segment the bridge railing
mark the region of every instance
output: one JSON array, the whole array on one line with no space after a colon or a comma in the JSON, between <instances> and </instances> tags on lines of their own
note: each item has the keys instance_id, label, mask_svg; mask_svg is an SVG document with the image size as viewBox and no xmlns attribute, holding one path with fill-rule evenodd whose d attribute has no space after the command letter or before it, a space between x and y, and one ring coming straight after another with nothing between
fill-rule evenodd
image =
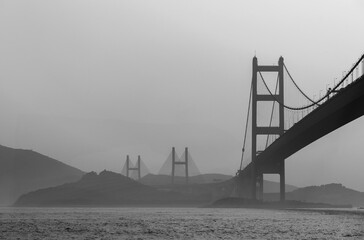
<instances>
[{"instance_id":1,"label":"bridge railing","mask_svg":"<svg viewBox=\"0 0 364 240\"><path fill-rule=\"evenodd\" d=\"M328 89L328 94L329 92L328 100L330 96L330 94L335 94L339 92L348 86L353 83L363 75L364 75L364 55L362 55L352 66L349 71L344 71L342 75L342 79L341 80L337 85L334 83L334 88L336 85L336 88L332 89Z\"/></svg>"},{"instance_id":2,"label":"bridge railing","mask_svg":"<svg viewBox=\"0 0 364 240\"><path fill-rule=\"evenodd\" d=\"M306 116L321 105L318 104L321 104L327 101L332 97L360 78L360 77L364 75L364 55L362 55L351 67L348 71L344 71L342 75L341 79L338 83L334 82L334 84L333 88L328 88L326 91L326 95L322 96L321 93L316 105L312 105L311 107L306 109L306 111L302 111L301 114L297 113L297 119L296 123L300 121Z\"/></svg>"}]
</instances>

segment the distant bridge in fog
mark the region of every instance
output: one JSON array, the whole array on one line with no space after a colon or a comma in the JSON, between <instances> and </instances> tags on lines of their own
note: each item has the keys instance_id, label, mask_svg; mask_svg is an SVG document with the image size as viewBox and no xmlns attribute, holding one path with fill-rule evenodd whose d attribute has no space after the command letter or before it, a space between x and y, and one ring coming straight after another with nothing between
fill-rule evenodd
<instances>
[{"instance_id":1,"label":"distant bridge in fog","mask_svg":"<svg viewBox=\"0 0 364 240\"><path fill-rule=\"evenodd\" d=\"M253 57L253 73L249 101L249 106L245 131L243 151L240 167L236 176L237 184L237 191L239 196L253 199L262 198L263 194L263 174L280 174L280 197L281 201L285 200L285 159L311 143L342 126L364 115L364 54L342 78L339 82L318 96L317 100L309 98L298 86L285 66L283 58L279 59L278 66L258 65L257 57ZM285 73L290 78L293 88L300 94L294 94L291 100L287 102L287 87L284 78ZM258 119L263 116L257 111L268 103L272 103L271 111L265 111L267 121L265 125ZM265 80L267 72L277 74L277 78L274 91ZM243 167L244 151L251 150L250 163ZM248 139L247 134L251 128L251 145L250 149L245 149ZM292 107L288 102L297 106Z\"/></svg>"},{"instance_id":2,"label":"distant bridge in fog","mask_svg":"<svg viewBox=\"0 0 364 240\"><path fill-rule=\"evenodd\" d=\"M189 177L199 175L201 174L198 168L187 147L185 147L183 154L179 157L176 151L174 146L170 153L159 171L159 175L170 176L171 184L175 184L176 183L181 184L181 176L184 180L184 184L189 184ZM141 160L141 156L139 154L135 165L127 154L125 163L121 171L123 175L138 181L140 181L143 176L148 175L149 171L145 163ZM178 181L175 180L178 179Z\"/></svg>"}]
</instances>

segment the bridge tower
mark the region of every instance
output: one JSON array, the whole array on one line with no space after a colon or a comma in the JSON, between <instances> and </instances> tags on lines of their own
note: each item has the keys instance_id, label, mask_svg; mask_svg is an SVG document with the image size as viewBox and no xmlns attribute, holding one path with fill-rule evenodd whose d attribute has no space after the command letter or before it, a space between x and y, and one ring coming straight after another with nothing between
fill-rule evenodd
<instances>
[{"instance_id":1,"label":"bridge tower","mask_svg":"<svg viewBox=\"0 0 364 240\"><path fill-rule=\"evenodd\" d=\"M138 182L141 178L141 159L140 155L138 155L138 159L137 162L136 167L130 167L131 164L130 163L129 155L127 155L126 164L126 171L127 177L130 177L129 171L137 171L138 175Z\"/></svg>"},{"instance_id":2,"label":"bridge tower","mask_svg":"<svg viewBox=\"0 0 364 240\"><path fill-rule=\"evenodd\" d=\"M186 146L185 151L185 157L184 161L176 161L175 147L172 147L172 184L174 184L175 180L175 166L178 165L185 165L185 174L186 184L188 184L189 177L188 168L188 149Z\"/></svg>"},{"instance_id":3,"label":"bridge tower","mask_svg":"<svg viewBox=\"0 0 364 240\"><path fill-rule=\"evenodd\" d=\"M257 113L257 103L261 101L270 101L272 102L276 100L280 101L280 103L284 103L284 63L283 57L279 57L278 65L258 65L258 61L255 56L252 63L253 67L252 85L252 164L252 171L251 175L252 179L251 184L251 194L253 199L257 199L257 192L261 199L263 195L263 174L280 174L280 197L281 201L285 201L285 172L284 159L280 159L276 165L268 165L255 162L259 153L257 149L257 135L277 135L281 136L284 132L284 107L279 104L279 122L278 126L258 126L257 122L258 118ZM259 94L257 87L257 77L260 72L277 72L278 76L278 93L272 97L270 94Z\"/></svg>"}]
</instances>

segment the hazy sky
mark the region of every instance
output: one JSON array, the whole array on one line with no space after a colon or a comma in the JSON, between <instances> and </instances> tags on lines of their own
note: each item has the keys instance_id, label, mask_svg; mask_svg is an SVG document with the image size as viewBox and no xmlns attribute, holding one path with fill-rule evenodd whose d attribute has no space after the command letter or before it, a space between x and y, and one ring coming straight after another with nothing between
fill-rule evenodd
<instances>
[{"instance_id":1,"label":"hazy sky","mask_svg":"<svg viewBox=\"0 0 364 240\"><path fill-rule=\"evenodd\" d=\"M285 57L285 62L295 79L310 96L317 95L353 64L364 53L364 5L363 1L291 1L219 1L207 0L173 1L169 0L133 1L84 0L34 1L0 1L0 144L17 148L32 149L86 171L108 169L119 173L128 153L134 162L139 154L152 172L157 173L174 145L180 154L187 145L201 173L215 172L234 174L239 166L250 82L252 57L256 54L261 64L276 64L280 56ZM338 182L364 192L364 159L363 155L364 117L317 141L286 160L286 178L288 183L300 186Z\"/></svg>"}]
</instances>

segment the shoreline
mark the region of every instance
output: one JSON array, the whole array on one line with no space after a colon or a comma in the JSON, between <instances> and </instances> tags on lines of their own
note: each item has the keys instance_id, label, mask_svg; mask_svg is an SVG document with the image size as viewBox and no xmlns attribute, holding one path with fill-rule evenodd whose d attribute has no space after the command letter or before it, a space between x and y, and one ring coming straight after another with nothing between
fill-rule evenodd
<instances>
[{"instance_id":1,"label":"shoreline","mask_svg":"<svg viewBox=\"0 0 364 240\"><path fill-rule=\"evenodd\" d=\"M204 207L221 208L246 208L269 209L315 209L323 208L328 209L336 209L341 208L350 209L354 207L350 204L344 205L336 205L324 203L319 203L305 202L293 200L287 200L283 202L277 201L264 201L248 199L240 198L224 198L207 205Z\"/></svg>"}]
</instances>

